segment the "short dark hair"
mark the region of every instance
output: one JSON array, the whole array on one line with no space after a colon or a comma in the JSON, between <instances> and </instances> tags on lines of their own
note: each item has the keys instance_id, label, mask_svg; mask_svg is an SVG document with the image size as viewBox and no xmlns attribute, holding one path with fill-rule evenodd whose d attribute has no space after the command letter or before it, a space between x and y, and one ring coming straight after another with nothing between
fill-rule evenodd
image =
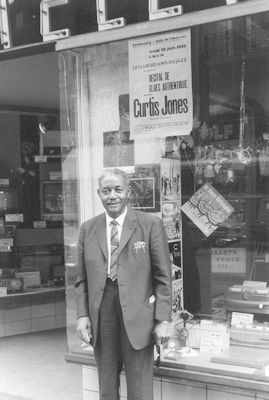
<instances>
[{"instance_id":1,"label":"short dark hair","mask_svg":"<svg viewBox=\"0 0 269 400\"><path fill-rule=\"evenodd\" d=\"M127 174L126 173L126 172L119 168L114 167L112 168L108 168L104 169L98 179L98 184L100 187L101 180L107 175L118 175L122 177L126 183L127 187L129 184L129 179Z\"/></svg>"}]
</instances>

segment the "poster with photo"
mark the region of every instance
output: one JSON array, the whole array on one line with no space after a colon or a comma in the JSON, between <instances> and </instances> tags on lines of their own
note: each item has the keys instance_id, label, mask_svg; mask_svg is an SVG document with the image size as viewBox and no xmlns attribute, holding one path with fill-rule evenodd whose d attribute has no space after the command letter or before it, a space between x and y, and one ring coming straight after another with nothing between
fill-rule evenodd
<instances>
[{"instance_id":1,"label":"poster with photo","mask_svg":"<svg viewBox=\"0 0 269 400\"><path fill-rule=\"evenodd\" d=\"M178 319L180 316L180 312L182 311L183 297L183 280L181 277L180 279L176 279L172 281L172 319L173 321Z\"/></svg>"},{"instance_id":2,"label":"poster with photo","mask_svg":"<svg viewBox=\"0 0 269 400\"><path fill-rule=\"evenodd\" d=\"M165 138L161 138L161 157L164 158L180 160L185 160L187 157L190 161L193 157L193 147L194 143L192 135L183 135L181 136L170 136Z\"/></svg>"},{"instance_id":3,"label":"poster with photo","mask_svg":"<svg viewBox=\"0 0 269 400\"><path fill-rule=\"evenodd\" d=\"M192 131L193 123L192 73L191 72L191 33L190 28L178 31L170 32L162 34L136 38L129 41L128 53L129 57L129 88L130 130L132 139L145 137L149 138L176 135L184 135L188 134Z\"/></svg>"},{"instance_id":4,"label":"poster with photo","mask_svg":"<svg viewBox=\"0 0 269 400\"><path fill-rule=\"evenodd\" d=\"M129 202L130 207L136 209L147 212L160 212L160 164L146 164L144 165L139 165L135 166L135 173L129 175L128 174L131 188L131 194Z\"/></svg>"},{"instance_id":5,"label":"poster with photo","mask_svg":"<svg viewBox=\"0 0 269 400\"><path fill-rule=\"evenodd\" d=\"M134 164L134 144L133 140L130 140L130 131L109 131L103 133L103 145L104 149L103 154L103 160L104 168L114 167L129 166Z\"/></svg>"},{"instance_id":6,"label":"poster with photo","mask_svg":"<svg viewBox=\"0 0 269 400\"><path fill-rule=\"evenodd\" d=\"M162 218L166 233L168 241L176 241L181 238L181 220L180 207L179 203L175 202L163 202L162 205Z\"/></svg>"},{"instance_id":7,"label":"poster with photo","mask_svg":"<svg viewBox=\"0 0 269 400\"><path fill-rule=\"evenodd\" d=\"M172 278L173 280L178 279L182 277L181 262L181 241L179 240L177 241L168 243L170 256L171 261L172 265Z\"/></svg>"},{"instance_id":8,"label":"poster with photo","mask_svg":"<svg viewBox=\"0 0 269 400\"><path fill-rule=\"evenodd\" d=\"M130 129L129 107L129 94L121 94L123 95L119 95L119 111L120 125L119 130L122 131L129 131Z\"/></svg>"},{"instance_id":9,"label":"poster with photo","mask_svg":"<svg viewBox=\"0 0 269 400\"><path fill-rule=\"evenodd\" d=\"M207 182L180 208L194 223L204 234L208 237L217 229L220 224L227 220L230 215L234 212L234 208L229 203L211 184Z\"/></svg>"},{"instance_id":10,"label":"poster with photo","mask_svg":"<svg viewBox=\"0 0 269 400\"><path fill-rule=\"evenodd\" d=\"M161 161L161 197L162 201L176 201L180 202L181 188L181 165L179 160L163 159Z\"/></svg>"}]
</instances>

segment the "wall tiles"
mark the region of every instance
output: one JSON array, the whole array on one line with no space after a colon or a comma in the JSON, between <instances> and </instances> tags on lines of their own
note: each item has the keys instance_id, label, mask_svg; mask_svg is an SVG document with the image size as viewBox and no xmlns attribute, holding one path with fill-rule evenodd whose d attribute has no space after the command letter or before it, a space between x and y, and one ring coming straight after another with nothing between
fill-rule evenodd
<instances>
[{"instance_id":1,"label":"wall tiles","mask_svg":"<svg viewBox=\"0 0 269 400\"><path fill-rule=\"evenodd\" d=\"M0 337L4 337L5 335L4 323L0 323Z\"/></svg>"},{"instance_id":2,"label":"wall tiles","mask_svg":"<svg viewBox=\"0 0 269 400\"><path fill-rule=\"evenodd\" d=\"M162 377L161 380L163 383L174 384L181 384L179 385L190 387L188 386L199 388L206 390L206 384L198 381L192 380L191 381L186 379L184 379L172 378Z\"/></svg>"},{"instance_id":3,"label":"wall tiles","mask_svg":"<svg viewBox=\"0 0 269 400\"><path fill-rule=\"evenodd\" d=\"M30 306L23 306L25 307L20 307L8 309L4 311L5 315L4 317L5 323L9 322L27 320L25 319L30 319Z\"/></svg>"},{"instance_id":4,"label":"wall tiles","mask_svg":"<svg viewBox=\"0 0 269 400\"><path fill-rule=\"evenodd\" d=\"M167 378L155 377L154 380L154 400L269 400L269 392L255 393L250 390L221 386L207 384L196 381L181 380ZM82 365L82 372L83 394L83 400L99 400L98 393L99 390L97 370L95 366L88 366ZM122 372L120 379L120 400L127 400L127 391L125 374Z\"/></svg>"},{"instance_id":5,"label":"wall tiles","mask_svg":"<svg viewBox=\"0 0 269 400\"><path fill-rule=\"evenodd\" d=\"M56 318L56 328L61 328L66 327L66 314L62 314L60 315L56 315L55 320Z\"/></svg>"},{"instance_id":6,"label":"wall tiles","mask_svg":"<svg viewBox=\"0 0 269 400\"><path fill-rule=\"evenodd\" d=\"M154 379L153 384L154 400L162 400L162 384L161 380Z\"/></svg>"},{"instance_id":7,"label":"wall tiles","mask_svg":"<svg viewBox=\"0 0 269 400\"><path fill-rule=\"evenodd\" d=\"M31 318L42 317L46 316L50 316L55 315L55 303L49 303L47 304L43 304L31 305Z\"/></svg>"},{"instance_id":8,"label":"wall tiles","mask_svg":"<svg viewBox=\"0 0 269 400\"><path fill-rule=\"evenodd\" d=\"M31 330L32 332L39 331L54 329L56 328L56 323L55 316L45 316L47 317L35 318L31 319Z\"/></svg>"},{"instance_id":9,"label":"wall tiles","mask_svg":"<svg viewBox=\"0 0 269 400\"><path fill-rule=\"evenodd\" d=\"M9 297L8 296L1 298L0 319L0 337L13 335L30 332L66 327L66 313L65 290L64 288L50 291L41 291L28 296L23 293L19 295Z\"/></svg>"},{"instance_id":10,"label":"wall tiles","mask_svg":"<svg viewBox=\"0 0 269 400\"><path fill-rule=\"evenodd\" d=\"M161 380L159 379L154 379L153 382L154 400L161 400L161 390L162 392ZM126 378L125 373L122 373L120 377L120 395L122 399L127 399L127 391Z\"/></svg>"},{"instance_id":11,"label":"wall tiles","mask_svg":"<svg viewBox=\"0 0 269 400\"><path fill-rule=\"evenodd\" d=\"M56 315L63 314L67 313L66 312L66 302L64 301L59 301L61 302L56 302Z\"/></svg>"},{"instance_id":12,"label":"wall tiles","mask_svg":"<svg viewBox=\"0 0 269 400\"><path fill-rule=\"evenodd\" d=\"M83 391L83 400L99 400L99 393L97 392L87 391Z\"/></svg>"},{"instance_id":13,"label":"wall tiles","mask_svg":"<svg viewBox=\"0 0 269 400\"><path fill-rule=\"evenodd\" d=\"M83 365L82 368L82 374L83 390L85 390L99 392L99 387L97 370L96 367L92 367Z\"/></svg>"},{"instance_id":14,"label":"wall tiles","mask_svg":"<svg viewBox=\"0 0 269 400\"><path fill-rule=\"evenodd\" d=\"M91 367L83 365L82 368L83 393L83 400L91 399L89 400L95 399L95 393L99 393L99 389L98 376L96 367ZM123 400L127 399L127 390L125 373L122 373L120 377L120 398ZM161 400L161 383L160 379L154 379L154 400ZM93 397L89 396L93 395ZM99 399L99 397L96 398Z\"/></svg>"},{"instance_id":15,"label":"wall tiles","mask_svg":"<svg viewBox=\"0 0 269 400\"><path fill-rule=\"evenodd\" d=\"M206 397L206 389L204 388L178 384L173 383L164 381L163 383L162 381L162 399L169 400L208 400ZM220 400L220 398L217 399Z\"/></svg>"},{"instance_id":16,"label":"wall tiles","mask_svg":"<svg viewBox=\"0 0 269 400\"><path fill-rule=\"evenodd\" d=\"M5 314L3 309L0 309L0 323L4 323L4 318Z\"/></svg>"},{"instance_id":17,"label":"wall tiles","mask_svg":"<svg viewBox=\"0 0 269 400\"><path fill-rule=\"evenodd\" d=\"M20 334L31 332L31 320L29 319L27 320L26 320L10 322L5 323L5 328L4 326L5 332L5 336L8 336Z\"/></svg>"}]
</instances>

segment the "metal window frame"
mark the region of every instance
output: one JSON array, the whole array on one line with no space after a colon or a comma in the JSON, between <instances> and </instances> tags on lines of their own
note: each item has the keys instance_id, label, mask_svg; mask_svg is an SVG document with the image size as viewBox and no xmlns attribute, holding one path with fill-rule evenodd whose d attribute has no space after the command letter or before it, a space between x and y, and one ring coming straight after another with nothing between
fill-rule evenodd
<instances>
[{"instance_id":1,"label":"metal window frame","mask_svg":"<svg viewBox=\"0 0 269 400\"><path fill-rule=\"evenodd\" d=\"M107 17L107 0L96 0L97 19L98 25L98 30L101 31L108 30L125 26L126 24L125 18L121 17L113 19L108 20Z\"/></svg>"},{"instance_id":2,"label":"metal window frame","mask_svg":"<svg viewBox=\"0 0 269 400\"><path fill-rule=\"evenodd\" d=\"M159 8L159 0L149 0L149 20L154 20L158 19L174 17L175 16L182 15L183 13L183 6L181 5L176 5L171 7Z\"/></svg>"},{"instance_id":3,"label":"metal window frame","mask_svg":"<svg viewBox=\"0 0 269 400\"><path fill-rule=\"evenodd\" d=\"M0 0L0 41L3 46L4 49L8 49L8 48L12 47L11 32L9 20L9 11L8 7L7 0Z\"/></svg>"},{"instance_id":4,"label":"metal window frame","mask_svg":"<svg viewBox=\"0 0 269 400\"><path fill-rule=\"evenodd\" d=\"M269 11L269 0L247 0L233 5L226 5L204 10L202 10L188 13L168 19L162 19L127 25L121 29L116 29L108 31L87 33L70 37L56 42L56 51L59 51L112 42L121 40L128 39L177 30L190 28L205 24L221 21L233 18L242 17Z\"/></svg>"},{"instance_id":5,"label":"metal window frame","mask_svg":"<svg viewBox=\"0 0 269 400\"><path fill-rule=\"evenodd\" d=\"M50 9L57 6L65 5L69 3L69 0L42 0L40 4L40 32L43 38L43 41L47 41L59 39L69 37L70 35L70 29L67 28L54 31L50 31Z\"/></svg>"}]
</instances>

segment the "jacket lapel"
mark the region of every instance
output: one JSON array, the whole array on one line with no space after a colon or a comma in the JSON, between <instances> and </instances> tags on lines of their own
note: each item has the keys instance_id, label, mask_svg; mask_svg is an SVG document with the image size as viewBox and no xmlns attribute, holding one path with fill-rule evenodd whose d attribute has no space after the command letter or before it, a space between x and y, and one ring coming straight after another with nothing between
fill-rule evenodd
<instances>
[{"instance_id":1,"label":"jacket lapel","mask_svg":"<svg viewBox=\"0 0 269 400\"><path fill-rule=\"evenodd\" d=\"M104 255L107 261L108 259L107 238L106 233L106 222L105 213L101 215L97 223L97 227L96 232L99 243Z\"/></svg>"},{"instance_id":2,"label":"jacket lapel","mask_svg":"<svg viewBox=\"0 0 269 400\"><path fill-rule=\"evenodd\" d=\"M126 244L129 240L136 227L137 221L136 217L132 210L128 207L128 210L125 218L121 235L120 246L119 244L118 255L119 255Z\"/></svg>"}]
</instances>

